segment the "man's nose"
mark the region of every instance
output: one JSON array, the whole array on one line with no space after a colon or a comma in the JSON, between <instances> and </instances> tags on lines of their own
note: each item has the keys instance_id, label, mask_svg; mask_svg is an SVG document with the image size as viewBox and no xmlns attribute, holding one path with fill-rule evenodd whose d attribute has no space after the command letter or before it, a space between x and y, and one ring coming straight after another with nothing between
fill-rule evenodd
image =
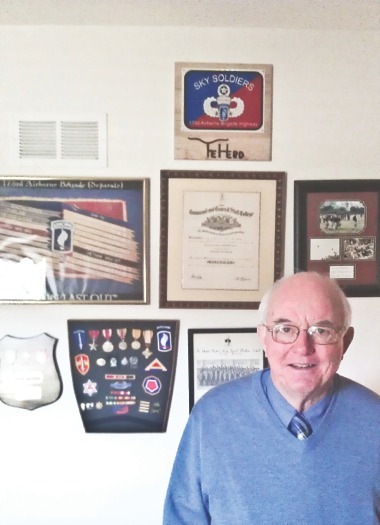
<instances>
[{"instance_id":1,"label":"man's nose","mask_svg":"<svg viewBox=\"0 0 380 525\"><path fill-rule=\"evenodd\" d=\"M295 351L301 354L310 354L315 352L315 350L314 343L312 338L305 329L301 329L297 339L296 340L293 345L293 351Z\"/></svg>"}]
</instances>

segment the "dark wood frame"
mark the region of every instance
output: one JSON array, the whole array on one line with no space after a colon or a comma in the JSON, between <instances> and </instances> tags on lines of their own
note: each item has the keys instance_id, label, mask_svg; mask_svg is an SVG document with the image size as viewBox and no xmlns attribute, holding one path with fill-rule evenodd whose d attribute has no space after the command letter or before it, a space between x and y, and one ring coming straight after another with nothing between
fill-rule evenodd
<instances>
[{"instance_id":1,"label":"dark wood frame","mask_svg":"<svg viewBox=\"0 0 380 525\"><path fill-rule=\"evenodd\" d=\"M286 187L286 174L282 172L247 172L213 171L161 170L161 217L160 240L160 285L159 302L161 308L217 308L248 309L257 308L266 290L282 275L283 269L285 217ZM217 185L215 191L234 191L235 186L241 181L248 184L253 190L257 186L257 192L261 191L262 201L265 202L265 192L268 193L267 201L272 197L271 205L265 209L264 203L260 209L260 214L268 214L271 218L273 230L269 231L269 226L264 230L265 222L261 219L260 228L260 243L265 242L271 253L266 253L264 247L259 256L261 263L258 270L259 274L259 289L248 293L245 289L242 293L232 293L229 289L222 291L218 294L213 291L195 290L176 293L180 286L181 273L178 267L168 270L168 266L171 259L172 250L179 250L178 246L182 243L181 237L174 239L171 230L171 223L181 223L181 199L175 200L175 206L170 207L171 182L180 185L180 189L201 186L205 181L210 185ZM173 282L177 288L174 294L168 294L168 285ZM228 185L228 190L217 188L221 185Z\"/></svg>"},{"instance_id":2,"label":"dark wood frame","mask_svg":"<svg viewBox=\"0 0 380 525\"><path fill-rule=\"evenodd\" d=\"M331 277L336 277L335 272L336 267L344 264L348 267L353 265L353 278L336 278L336 280L348 297L375 297L380 296L380 258L378 253L380 233L380 180L328 180L294 181L294 271L316 270L322 273L329 273ZM316 199L327 201L363 201L365 205L366 223L364 228L360 231L360 235L364 237L370 236L374 241L376 248L375 257L370 260L342 260L342 252L340 252L338 261L327 261L323 260L315 262L310 260L310 241L313 237L309 231L316 227L311 222L313 214L315 222L322 219L316 217L315 208ZM353 236L354 232L343 234L337 230L327 235L322 232L321 237L339 239L339 243L343 243L343 238L349 238ZM335 264L340 261L340 265Z\"/></svg>"}]
</instances>

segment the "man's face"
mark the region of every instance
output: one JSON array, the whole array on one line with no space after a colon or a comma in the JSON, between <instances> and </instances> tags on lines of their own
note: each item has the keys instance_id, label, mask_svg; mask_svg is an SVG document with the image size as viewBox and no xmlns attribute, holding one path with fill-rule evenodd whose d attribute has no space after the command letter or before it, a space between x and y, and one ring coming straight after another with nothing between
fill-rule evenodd
<instances>
[{"instance_id":1,"label":"man's face","mask_svg":"<svg viewBox=\"0 0 380 525\"><path fill-rule=\"evenodd\" d=\"M280 285L278 289L274 291L268 306L266 325L270 330L277 324L291 324L301 329L299 336L293 343L287 344L279 343L274 341L271 334L264 326L260 326L258 332L266 353L270 366L273 383L287 401L298 409L302 406L304 410L316 403L326 394L338 369L344 353L349 344L348 337L340 337L336 343L325 345L315 344L305 330L311 326L326 326L341 330L344 320L344 312L335 291L326 282L307 274L301 274L293 276Z\"/></svg>"}]
</instances>

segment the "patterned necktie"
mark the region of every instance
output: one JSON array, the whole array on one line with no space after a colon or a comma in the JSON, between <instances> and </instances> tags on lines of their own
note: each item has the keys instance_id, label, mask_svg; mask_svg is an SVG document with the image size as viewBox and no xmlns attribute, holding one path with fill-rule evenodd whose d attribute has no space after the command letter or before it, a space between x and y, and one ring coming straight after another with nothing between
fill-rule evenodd
<instances>
[{"instance_id":1,"label":"patterned necktie","mask_svg":"<svg viewBox=\"0 0 380 525\"><path fill-rule=\"evenodd\" d=\"M312 429L307 419L300 413L296 412L289 424L288 428L291 433L300 440L304 440L308 438L312 433Z\"/></svg>"}]
</instances>

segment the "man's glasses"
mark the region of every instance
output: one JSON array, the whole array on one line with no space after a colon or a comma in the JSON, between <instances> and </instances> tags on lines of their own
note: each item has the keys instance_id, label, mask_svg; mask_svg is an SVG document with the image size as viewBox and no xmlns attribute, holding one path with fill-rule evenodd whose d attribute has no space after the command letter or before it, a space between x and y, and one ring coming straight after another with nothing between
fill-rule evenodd
<instances>
[{"instance_id":1,"label":"man's glasses","mask_svg":"<svg viewBox=\"0 0 380 525\"><path fill-rule=\"evenodd\" d=\"M331 327L325 326L311 326L306 329L301 329L296 326L288 324L277 324L271 329L265 325L264 326L271 334L274 341L283 344L290 344L296 341L301 331L305 330L315 344L323 345L334 344L338 342L344 330L337 330Z\"/></svg>"}]
</instances>

